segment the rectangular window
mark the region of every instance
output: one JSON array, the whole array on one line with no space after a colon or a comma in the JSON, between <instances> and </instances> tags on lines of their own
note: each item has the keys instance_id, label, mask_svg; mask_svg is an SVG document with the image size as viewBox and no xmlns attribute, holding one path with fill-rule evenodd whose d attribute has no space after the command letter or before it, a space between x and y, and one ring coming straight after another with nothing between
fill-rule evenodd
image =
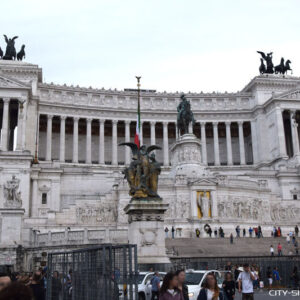
<instances>
[{"instance_id":1,"label":"rectangular window","mask_svg":"<svg viewBox=\"0 0 300 300\"><path fill-rule=\"evenodd\" d=\"M297 200L297 194L294 194L293 196L293 200Z\"/></svg>"},{"instance_id":2,"label":"rectangular window","mask_svg":"<svg viewBox=\"0 0 300 300\"><path fill-rule=\"evenodd\" d=\"M42 193L42 204L47 204L47 193Z\"/></svg>"}]
</instances>

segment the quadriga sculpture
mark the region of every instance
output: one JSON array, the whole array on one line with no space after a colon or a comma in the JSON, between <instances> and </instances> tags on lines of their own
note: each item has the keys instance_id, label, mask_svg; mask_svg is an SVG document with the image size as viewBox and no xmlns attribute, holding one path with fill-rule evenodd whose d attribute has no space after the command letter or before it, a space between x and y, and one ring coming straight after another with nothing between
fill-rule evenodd
<instances>
[{"instance_id":1,"label":"quadriga sculpture","mask_svg":"<svg viewBox=\"0 0 300 300\"><path fill-rule=\"evenodd\" d=\"M132 161L128 167L123 171L123 173L128 182L130 188L129 195L134 199L156 198L160 198L157 193L158 183L158 177L161 171L160 164L156 161L154 153L150 154L153 150L161 150L161 147L156 145L152 145L148 147L144 145L139 148L136 144L132 143L122 143L118 146L127 146L131 148L132 152Z\"/></svg>"}]
</instances>

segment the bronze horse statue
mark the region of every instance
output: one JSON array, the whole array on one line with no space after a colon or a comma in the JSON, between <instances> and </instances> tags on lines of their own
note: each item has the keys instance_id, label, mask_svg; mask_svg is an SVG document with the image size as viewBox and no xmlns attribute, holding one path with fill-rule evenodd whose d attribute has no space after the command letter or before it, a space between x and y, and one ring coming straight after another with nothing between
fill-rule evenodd
<instances>
[{"instance_id":1,"label":"bronze horse statue","mask_svg":"<svg viewBox=\"0 0 300 300\"><path fill-rule=\"evenodd\" d=\"M192 112L190 103L186 98L184 94L183 93L180 97L182 101L181 102L178 106L177 109L178 112L177 117L178 135L180 135L187 134L189 131L189 123L193 122L192 123L193 126L195 123L193 112Z\"/></svg>"},{"instance_id":2,"label":"bronze horse statue","mask_svg":"<svg viewBox=\"0 0 300 300\"><path fill-rule=\"evenodd\" d=\"M290 67L291 62L292 61L288 60L284 63L284 58L281 58L281 61L279 65L275 66L275 74L279 74L277 73L283 74L283 75L287 73L288 70L292 71L292 69Z\"/></svg>"}]
</instances>

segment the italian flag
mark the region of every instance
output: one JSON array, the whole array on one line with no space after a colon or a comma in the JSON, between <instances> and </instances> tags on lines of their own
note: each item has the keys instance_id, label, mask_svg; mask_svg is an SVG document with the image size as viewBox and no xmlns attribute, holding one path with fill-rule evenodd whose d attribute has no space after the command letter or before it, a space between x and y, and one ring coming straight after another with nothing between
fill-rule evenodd
<instances>
[{"instance_id":1,"label":"italian flag","mask_svg":"<svg viewBox=\"0 0 300 300\"><path fill-rule=\"evenodd\" d=\"M136 131L134 141L135 145L136 144L139 150L140 146L140 102L138 98L138 105L137 114Z\"/></svg>"}]
</instances>

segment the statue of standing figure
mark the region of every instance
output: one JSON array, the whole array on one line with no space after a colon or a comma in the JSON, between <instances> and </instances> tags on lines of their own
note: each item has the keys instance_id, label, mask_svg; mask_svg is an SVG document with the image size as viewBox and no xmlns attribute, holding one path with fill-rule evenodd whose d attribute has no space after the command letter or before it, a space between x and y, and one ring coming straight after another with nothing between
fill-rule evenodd
<instances>
[{"instance_id":1,"label":"statue of standing figure","mask_svg":"<svg viewBox=\"0 0 300 300\"><path fill-rule=\"evenodd\" d=\"M178 111L177 117L178 135L183 135L188 133L189 131L189 125L191 122L193 126L195 123L194 117L193 113L191 109L190 101L187 100L184 94L181 94L180 99L181 97L181 101L177 108L177 113Z\"/></svg>"},{"instance_id":2,"label":"statue of standing figure","mask_svg":"<svg viewBox=\"0 0 300 300\"><path fill-rule=\"evenodd\" d=\"M15 175L13 175L11 180L8 180L4 185L4 197L6 200L5 204L4 202L5 207L21 207L22 205L21 193L19 190L18 192L20 180L15 177Z\"/></svg>"},{"instance_id":3,"label":"statue of standing figure","mask_svg":"<svg viewBox=\"0 0 300 300\"><path fill-rule=\"evenodd\" d=\"M272 52L265 54L265 53L261 51L257 51L257 53L261 54L262 58L266 61L267 66L264 71L265 72L262 72L263 66L262 68L263 62L261 59L261 64L260 69L261 75L262 73L273 74L274 72L274 66L272 60L273 56L273 52Z\"/></svg>"}]
</instances>

